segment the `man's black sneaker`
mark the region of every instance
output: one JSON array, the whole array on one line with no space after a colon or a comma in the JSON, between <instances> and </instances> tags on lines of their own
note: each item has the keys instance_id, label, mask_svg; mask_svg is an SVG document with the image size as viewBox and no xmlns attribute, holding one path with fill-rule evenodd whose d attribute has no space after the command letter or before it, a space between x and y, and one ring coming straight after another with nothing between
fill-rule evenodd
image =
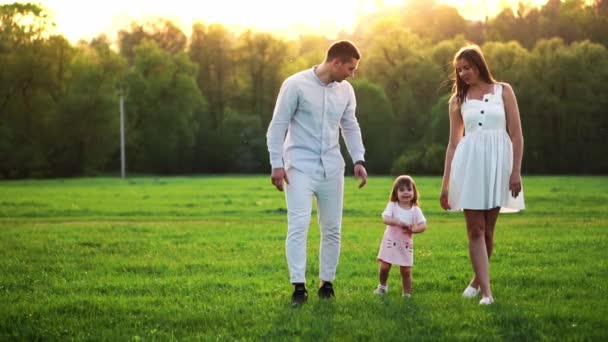
<instances>
[{"instance_id":1,"label":"man's black sneaker","mask_svg":"<svg viewBox=\"0 0 608 342\"><path fill-rule=\"evenodd\" d=\"M324 284L319 288L318 293L319 297L322 299L327 299L334 298L335 296L332 283L330 282L324 282Z\"/></svg>"},{"instance_id":2,"label":"man's black sneaker","mask_svg":"<svg viewBox=\"0 0 608 342\"><path fill-rule=\"evenodd\" d=\"M304 284L295 284L295 288L293 294L292 293L291 304L294 306L303 304L307 303L308 293Z\"/></svg>"}]
</instances>

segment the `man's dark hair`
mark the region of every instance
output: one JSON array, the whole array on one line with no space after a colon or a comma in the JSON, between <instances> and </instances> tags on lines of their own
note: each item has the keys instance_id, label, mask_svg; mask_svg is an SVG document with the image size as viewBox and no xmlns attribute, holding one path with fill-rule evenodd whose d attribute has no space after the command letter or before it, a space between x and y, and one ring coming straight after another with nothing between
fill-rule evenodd
<instances>
[{"instance_id":1,"label":"man's dark hair","mask_svg":"<svg viewBox=\"0 0 608 342\"><path fill-rule=\"evenodd\" d=\"M340 58L341 62L348 63L353 59L360 60L360 55L359 51L355 45L351 42L347 40L342 40L334 43L328 48L327 54L326 61L330 61L336 58Z\"/></svg>"}]
</instances>

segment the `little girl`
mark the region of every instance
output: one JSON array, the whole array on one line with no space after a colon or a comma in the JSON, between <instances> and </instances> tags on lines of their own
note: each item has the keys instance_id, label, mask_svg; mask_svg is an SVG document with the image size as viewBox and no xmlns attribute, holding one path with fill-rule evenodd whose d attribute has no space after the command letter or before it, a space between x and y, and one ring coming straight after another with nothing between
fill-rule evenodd
<instances>
[{"instance_id":1,"label":"little girl","mask_svg":"<svg viewBox=\"0 0 608 342\"><path fill-rule=\"evenodd\" d=\"M379 284L373 294L384 295L388 290L387 280L392 265L399 265L402 278L402 296L411 298L411 271L413 264L413 233L420 233L426 230L426 220L418 204L419 195L414 180L410 176L402 175L394 181L388 204L382 214L383 222L387 225L383 237L377 259L380 263L379 272Z\"/></svg>"}]
</instances>

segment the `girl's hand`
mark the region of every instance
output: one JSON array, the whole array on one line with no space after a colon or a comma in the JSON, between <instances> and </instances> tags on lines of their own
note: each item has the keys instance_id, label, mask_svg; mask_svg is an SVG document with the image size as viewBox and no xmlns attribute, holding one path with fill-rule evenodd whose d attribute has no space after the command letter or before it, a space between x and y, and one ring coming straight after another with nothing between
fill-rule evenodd
<instances>
[{"instance_id":1,"label":"girl's hand","mask_svg":"<svg viewBox=\"0 0 608 342\"><path fill-rule=\"evenodd\" d=\"M439 197L441 207L445 210L447 210L451 209L451 207L448 202L448 190L446 189L442 189L440 195L440 199Z\"/></svg>"},{"instance_id":2,"label":"girl's hand","mask_svg":"<svg viewBox=\"0 0 608 342\"><path fill-rule=\"evenodd\" d=\"M400 226L405 230L411 231L413 225L403 222L400 222Z\"/></svg>"},{"instance_id":3,"label":"girl's hand","mask_svg":"<svg viewBox=\"0 0 608 342\"><path fill-rule=\"evenodd\" d=\"M412 231L413 226L409 225L411 226L405 227L403 227L403 231L405 234L410 236L413 235L413 229Z\"/></svg>"}]
</instances>

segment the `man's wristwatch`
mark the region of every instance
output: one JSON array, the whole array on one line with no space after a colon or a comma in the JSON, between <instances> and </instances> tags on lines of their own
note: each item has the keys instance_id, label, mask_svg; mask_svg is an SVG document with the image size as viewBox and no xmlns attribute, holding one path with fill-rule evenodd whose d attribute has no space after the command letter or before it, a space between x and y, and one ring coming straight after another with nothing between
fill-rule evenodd
<instances>
[{"instance_id":1,"label":"man's wristwatch","mask_svg":"<svg viewBox=\"0 0 608 342\"><path fill-rule=\"evenodd\" d=\"M365 167L365 161L361 160L357 161L353 164L356 165L363 165L361 166Z\"/></svg>"}]
</instances>

